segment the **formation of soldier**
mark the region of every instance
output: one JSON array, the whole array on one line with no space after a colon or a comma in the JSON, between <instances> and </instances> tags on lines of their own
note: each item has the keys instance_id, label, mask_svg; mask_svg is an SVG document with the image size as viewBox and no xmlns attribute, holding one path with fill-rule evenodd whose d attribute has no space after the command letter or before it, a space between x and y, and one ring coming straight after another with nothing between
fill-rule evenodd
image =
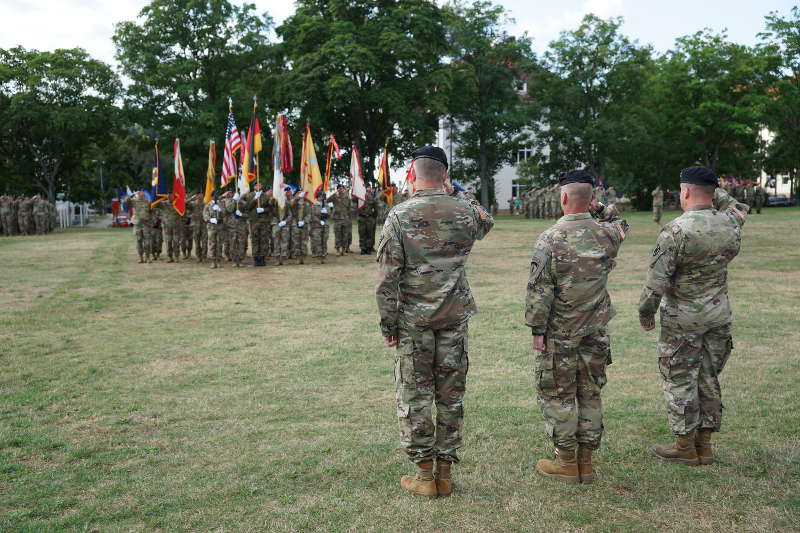
<instances>
[{"instance_id":1,"label":"formation of soldier","mask_svg":"<svg viewBox=\"0 0 800 533\"><path fill-rule=\"evenodd\" d=\"M767 204L768 194L765 188L758 182L731 179L726 181L722 186L727 193L741 203L746 205L757 214L761 214L761 210Z\"/></svg>"},{"instance_id":2,"label":"formation of soldier","mask_svg":"<svg viewBox=\"0 0 800 533\"><path fill-rule=\"evenodd\" d=\"M0 197L0 235L10 236L19 235L41 235L52 232L55 228L58 220L58 215L55 205L39 195L29 197L24 195L16 197L5 195Z\"/></svg>"},{"instance_id":3,"label":"formation of soldier","mask_svg":"<svg viewBox=\"0 0 800 533\"><path fill-rule=\"evenodd\" d=\"M554 219L560 216L560 208L558 204L559 192L559 187L557 183L546 187L539 187L531 188L522 194L520 212L525 218L544 219Z\"/></svg>"},{"instance_id":4,"label":"formation of soldier","mask_svg":"<svg viewBox=\"0 0 800 533\"><path fill-rule=\"evenodd\" d=\"M396 348L395 370L397 415L400 428L400 442L415 467L415 475L400 478L402 489L429 498L449 496L453 491L452 466L458 462L463 439L464 396L468 366L467 344L468 320L477 310L463 269L473 244L492 228L493 217L467 194L455 194L447 178L447 157L439 147L424 147L414 152L419 187L409 202L390 211L376 251L379 264L376 296L384 344ZM590 484L597 478L591 458L600 445L604 430L601 392L606 383L606 367L612 363L608 324L616 313L607 290L607 280L630 228L613 203L606 205L596 199L592 175L577 169L560 177L558 196L562 217L539 237L533 250L525 304L525 324L531 328L537 398L545 423L545 433L555 446L555 458L539 460L536 466L541 475L564 482ZM731 314L727 283L727 266L740 252L741 230L750 207L725 193L712 169L690 166L681 172L680 206L685 212L662 228L654 249L638 306L639 322L644 331L655 329L655 313L660 312L661 334L656 350L670 429L677 437L673 445L653 445L650 450L658 459L692 466L713 464L712 433L720 431L723 408L719 378L732 351Z\"/></svg>"},{"instance_id":5,"label":"formation of soldier","mask_svg":"<svg viewBox=\"0 0 800 533\"><path fill-rule=\"evenodd\" d=\"M284 200L280 206L271 188L256 182L252 191L243 195L230 190L225 192L215 191L212 200L206 204L201 193L187 197L185 215L180 215L172 204L172 195L153 205L142 191L131 194L123 200L133 207L133 221L139 263L158 261L164 256L169 263L190 260L193 253L198 262L211 264L211 268L220 268L226 260L236 267L243 267L249 250L255 267L266 266L270 258L279 266L291 259L303 265L309 255L321 263L326 263L330 227L333 226L336 253L341 256L351 253L353 220L358 219L359 239L362 254L373 253L376 228L389 211L387 196L368 186L364 205L360 208L343 185L338 186L336 193L327 198L320 190L313 202L306 200L305 193L288 186L280 193ZM396 195L396 203L403 201L403 195Z\"/></svg>"}]
</instances>

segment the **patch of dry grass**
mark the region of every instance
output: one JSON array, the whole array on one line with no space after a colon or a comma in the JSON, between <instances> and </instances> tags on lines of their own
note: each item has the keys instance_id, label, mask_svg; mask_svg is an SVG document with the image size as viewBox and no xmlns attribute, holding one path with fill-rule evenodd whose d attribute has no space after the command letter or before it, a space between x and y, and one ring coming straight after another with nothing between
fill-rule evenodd
<instances>
[{"instance_id":1,"label":"patch of dry grass","mask_svg":"<svg viewBox=\"0 0 800 533\"><path fill-rule=\"evenodd\" d=\"M448 500L422 502L401 492L396 481L411 468L398 448L393 405L393 354L381 345L373 294L375 264L369 256L331 257L330 263L214 271L195 263L138 265L130 231L61 232L49 236L1 240L0 391L0 529L28 531L75 529L111 531L190 530L311 531L643 531L790 531L800 528L800 455L798 449L800 363L794 349L800 342L797 305L800 283L797 224L800 210L769 209L746 224L742 255L732 264L730 279L735 312L735 351L723 376L725 421L718 443L719 464L699 470L659 463L646 452L649 444L668 440L655 357L655 334L641 331L634 312L657 230L646 213L631 214L632 234L624 245L609 289L620 314L611 323L614 362L604 394L606 435L598 458L599 481L588 487L559 486L535 474L535 460L550 453L533 393L530 336L523 323L524 290L532 245L548 222L501 218L494 232L475 246L468 273L480 311L471 324L465 448L456 472L457 494Z\"/></svg>"}]
</instances>

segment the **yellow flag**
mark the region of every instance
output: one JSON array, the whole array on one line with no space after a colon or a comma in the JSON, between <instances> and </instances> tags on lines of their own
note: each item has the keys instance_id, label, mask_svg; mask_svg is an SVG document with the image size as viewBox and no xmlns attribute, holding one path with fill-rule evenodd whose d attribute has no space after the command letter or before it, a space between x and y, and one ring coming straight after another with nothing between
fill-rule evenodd
<instances>
[{"instance_id":1,"label":"yellow flag","mask_svg":"<svg viewBox=\"0 0 800 533\"><path fill-rule=\"evenodd\" d=\"M216 161L216 149L215 142L211 140L209 146L207 177L204 196L204 203L207 204L212 201L215 184L214 186Z\"/></svg>"},{"instance_id":2,"label":"yellow flag","mask_svg":"<svg viewBox=\"0 0 800 533\"><path fill-rule=\"evenodd\" d=\"M315 203L315 195L323 186L323 181L322 176L311 137L310 124L308 122L303 142L301 162L301 182L302 190L305 191L305 200L311 203Z\"/></svg>"}]
</instances>

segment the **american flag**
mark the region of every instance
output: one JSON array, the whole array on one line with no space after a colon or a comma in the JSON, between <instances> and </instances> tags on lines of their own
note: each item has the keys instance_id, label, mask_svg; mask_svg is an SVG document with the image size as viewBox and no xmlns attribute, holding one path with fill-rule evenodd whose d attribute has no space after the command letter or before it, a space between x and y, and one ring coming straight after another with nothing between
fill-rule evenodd
<instances>
[{"instance_id":1,"label":"american flag","mask_svg":"<svg viewBox=\"0 0 800 533\"><path fill-rule=\"evenodd\" d=\"M242 147L242 143L240 135L237 129L232 111L229 111L226 131L222 171L221 176L221 185L225 186L230 180L238 178L237 166L235 157L236 151Z\"/></svg>"}]
</instances>

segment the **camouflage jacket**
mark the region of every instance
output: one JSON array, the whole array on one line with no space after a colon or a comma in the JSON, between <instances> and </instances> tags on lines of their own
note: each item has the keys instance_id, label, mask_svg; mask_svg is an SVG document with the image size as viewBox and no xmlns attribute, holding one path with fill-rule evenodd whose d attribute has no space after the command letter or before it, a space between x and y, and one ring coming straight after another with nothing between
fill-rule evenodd
<instances>
[{"instance_id":1,"label":"camouflage jacket","mask_svg":"<svg viewBox=\"0 0 800 533\"><path fill-rule=\"evenodd\" d=\"M135 192L134 194L128 195L123 201L132 207L133 211L133 224L139 224L150 225L153 221L150 202L148 198L143 195L139 198Z\"/></svg>"},{"instance_id":2,"label":"camouflage jacket","mask_svg":"<svg viewBox=\"0 0 800 533\"><path fill-rule=\"evenodd\" d=\"M313 228L318 228L329 224L330 215L330 211L326 203L321 202L317 202L309 208L309 225Z\"/></svg>"},{"instance_id":3,"label":"camouflage jacket","mask_svg":"<svg viewBox=\"0 0 800 533\"><path fill-rule=\"evenodd\" d=\"M277 203L273 198L271 193L262 192L261 196L256 198L256 191L252 191L244 196L245 206L242 210L247 212L251 224L254 223L271 224L277 210ZM258 211L259 207L264 210L260 213Z\"/></svg>"},{"instance_id":4,"label":"camouflage jacket","mask_svg":"<svg viewBox=\"0 0 800 533\"><path fill-rule=\"evenodd\" d=\"M187 201L186 206L186 213L192 226L197 226L203 223L204 199L203 195L196 195Z\"/></svg>"},{"instance_id":5,"label":"camouflage jacket","mask_svg":"<svg viewBox=\"0 0 800 533\"><path fill-rule=\"evenodd\" d=\"M176 210L168 198L160 202L155 207L158 211L160 220L161 220L163 227L167 227L171 228L178 227L181 221L181 215Z\"/></svg>"},{"instance_id":6,"label":"camouflage jacket","mask_svg":"<svg viewBox=\"0 0 800 533\"><path fill-rule=\"evenodd\" d=\"M351 220L351 211L352 207L349 193L341 196L338 192L331 196L328 202L333 203L333 214L332 218L335 220Z\"/></svg>"},{"instance_id":7,"label":"camouflage jacket","mask_svg":"<svg viewBox=\"0 0 800 533\"><path fill-rule=\"evenodd\" d=\"M309 221L310 206L306 200L302 198L294 198L289 206L291 213L292 221L298 223L302 222L306 225Z\"/></svg>"},{"instance_id":8,"label":"camouflage jacket","mask_svg":"<svg viewBox=\"0 0 800 533\"><path fill-rule=\"evenodd\" d=\"M619 216L615 207L610 205L593 214L585 213L562 216L554 225L540 235L534 247L527 290L525 313L525 321L535 336L551 332L564 336L575 337L588 335L605 326L616 313L606 289L608 276L615 265L615 260L620 246L628 232L628 223Z\"/></svg>"},{"instance_id":9,"label":"camouflage jacket","mask_svg":"<svg viewBox=\"0 0 800 533\"><path fill-rule=\"evenodd\" d=\"M657 310L661 309L661 324L689 331L702 331L730 323L732 318L727 288L727 265L740 252L741 230L749 207L739 203L722 189L717 187L712 206L692 208L663 227L651 258L646 282L639 301L639 314L642 319L650 322Z\"/></svg>"},{"instance_id":10,"label":"camouflage jacket","mask_svg":"<svg viewBox=\"0 0 800 533\"><path fill-rule=\"evenodd\" d=\"M651 194L653 198L652 203L652 207L663 207L664 194L662 189L652 190Z\"/></svg>"},{"instance_id":11,"label":"camouflage jacket","mask_svg":"<svg viewBox=\"0 0 800 533\"><path fill-rule=\"evenodd\" d=\"M203 219L207 222L209 227L212 226L222 229L224 226L225 219L227 214L224 208L219 203L212 200L212 201L205 205L203 209ZM216 218L218 224L213 224L211 221L212 218ZM217 204L220 208L218 211L213 207Z\"/></svg>"},{"instance_id":12,"label":"camouflage jacket","mask_svg":"<svg viewBox=\"0 0 800 533\"><path fill-rule=\"evenodd\" d=\"M393 208L388 215L382 231L377 250L377 259L380 265L376 294L381 330L384 336L397 334L400 327L440 329L464 322L477 311L464 270L465 263L476 239L481 239L493 228L494 220L477 202L467 203L447 195L442 189L427 189L415 192L412 198Z\"/></svg>"},{"instance_id":13,"label":"camouflage jacket","mask_svg":"<svg viewBox=\"0 0 800 533\"><path fill-rule=\"evenodd\" d=\"M364 204L361 208L357 210L357 214L359 218L376 218L378 215L378 201L375 195L371 194L372 195L367 196Z\"/></svg>"}]
</instances>

